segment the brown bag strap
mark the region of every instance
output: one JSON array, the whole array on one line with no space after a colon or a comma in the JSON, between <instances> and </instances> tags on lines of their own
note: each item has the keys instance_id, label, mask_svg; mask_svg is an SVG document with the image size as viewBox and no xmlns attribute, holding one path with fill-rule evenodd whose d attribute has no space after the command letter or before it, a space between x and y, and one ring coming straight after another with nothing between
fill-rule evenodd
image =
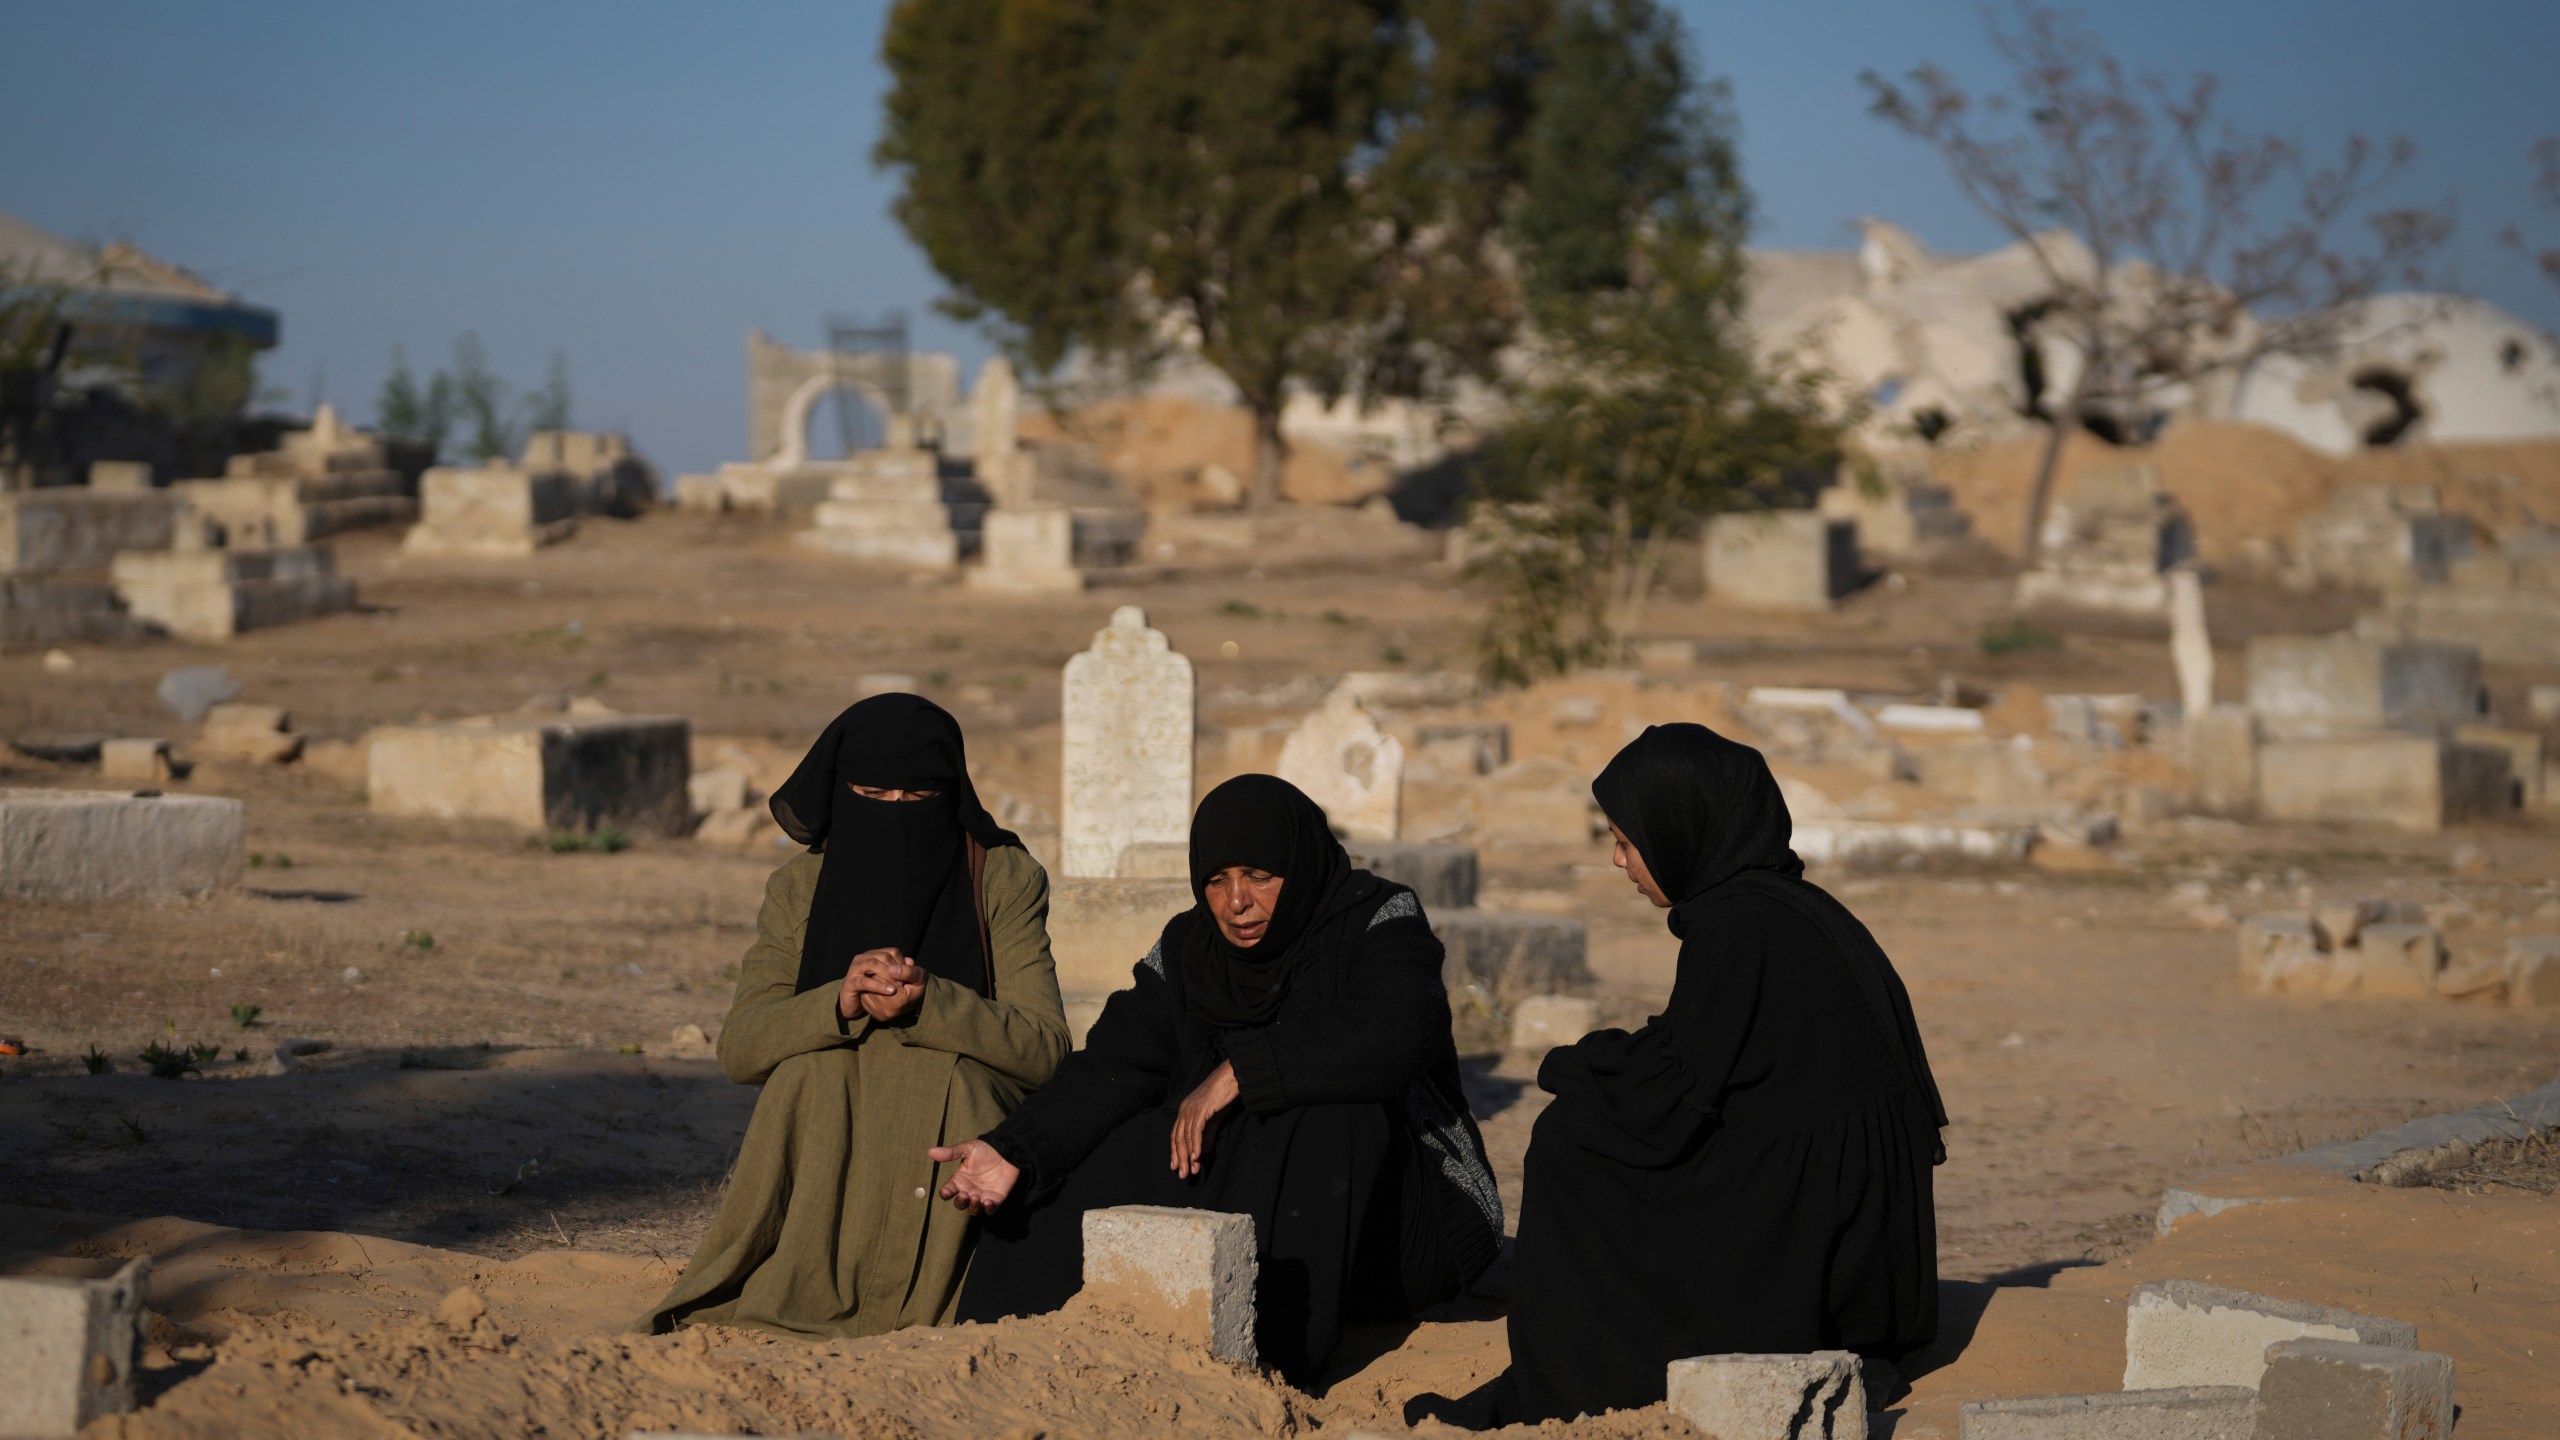
<instances>
[{"instance_id":1,"label":"brown bag strap","mask_svg":"<svg viewBox=\"0 0 2560 1440\"><path fill-rule=\"evenodd\" d=\"M986 916L983 877L987 849L974 835L964 837L971 885L972 907L981 943L982 957L982 974L981 993L991 997L993 986L993 959L991 935Z\"/></svg>"}]
</instances>

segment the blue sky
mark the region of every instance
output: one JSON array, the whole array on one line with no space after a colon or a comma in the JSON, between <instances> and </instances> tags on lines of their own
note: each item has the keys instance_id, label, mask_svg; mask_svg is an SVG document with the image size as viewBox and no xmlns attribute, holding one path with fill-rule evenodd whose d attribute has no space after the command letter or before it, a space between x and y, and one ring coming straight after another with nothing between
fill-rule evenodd
<instances>
[{"instance_id":1,"label":"blue sky","mask_svg":"<svg viewBox=\"0 0 2560 1440\"><path fill-rule=\"evenodd\" d=\"M940 284L888 215L894 185L868 163L885 77L876 56L884 3L457 0L427 7L286 0L86 0L14 7L0 78L0 209L77 238L128 238L284 314L284 341L263 369L300 406L313 391L366 418L395 344L425 367L474 330L502 373L537 383L554 349L567 355L582 424L624 428L671 474L741 457L745 444L743 334L752 325L795 343L817 343L824 314L907 310L919 344L982 358L984 342L930 312ZM2560 244L2560 213L2530 211L2528 145L2560 128L2549 62L2560 53L2560 5L2547 0L2464 0L2433 6L2363 0L2151 0L2084 11L2129 64L2170 73L2217 72L2241 121L2319 145L2354 131L2408 134L2422 149L2410 196L2456 196L2463 228L2446 264L2456 284L2559 330L2560 292L2496 242L2511 222ZM1915 0L1682 0L1703 67L1731 80L1762 244L1841 247L1860 214L1897 220L1940 249L1979 248L1995 238L1948 189L1934 160L1865 116L1858 74L1933 60L1978 83L1997 79L1976 4Z\"/></svg>"}]
</instances>

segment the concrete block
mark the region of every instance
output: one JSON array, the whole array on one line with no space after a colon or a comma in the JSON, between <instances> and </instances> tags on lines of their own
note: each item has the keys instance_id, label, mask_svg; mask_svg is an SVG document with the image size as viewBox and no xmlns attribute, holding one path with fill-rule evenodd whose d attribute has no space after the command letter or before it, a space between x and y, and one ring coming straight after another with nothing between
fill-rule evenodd
<instances>
[{"instance_id":1,"label":"concrete block","mask_svg":"<svg viewBox=\"0 0 2560 1440\"><path fill-rule=\"evenodd\" d=\"M0 894L21 899L88 901L125 898L159 898L203 894L235 883L244 863L245 810L240 800L214 797L138 795L113 791L0 789Z\"/></svg>"},{"instance_id":2,"label":"concrete block","mask_svg":"<svg viewBox=\"0 0 2560 1440\"><path fill-rule=\"evenodd\" d=\"M0 654L139 637L149 629L129 614L109 581L93 578L0 576Z\"/></svg>"},{"instance_id":3,"label":"concrete block","mask_svg":"<svg viewBox=\"0 0 2560 1440\"><path fill-rule=\"evenodd\" d=\"M2259 1386L2257 1440L2446 1440L2455 1433L2454 1362L2449 1355L2391 1345L2310 1338L2280 1341L2266 1347L2264 1377Z\"/></svg>"},{"instance_id":4,"label":"concrete block","mask_svg":"<svg viewBox=\"0 0 2560 1440\"><path fill-rule=\"evenodd\" d=\"M1858 571L1856 524L1807 510L1725 514L1709 520L1704 543L1704 571L1708 591L1719 599L1757 607L1824 611L1855 587Z\"/></svg>"},{"instance_id":5,"label":"concrete block","mask_svg":"<svg viewBox=\"0 0 2560 1440\"><path fill-rule=\"evenodd\" d=\"M1075 525L1067 507L1059 505L990 508L983 518L981 533L982 564L965 575L970 588L1003 592L1064 593L1081 592L1086 580L1075 564Z\"/></svg>"},{"instance_id":6,"label":"concrete block","mask_svg":"<svg viewBox=\"0 0 2560 1440\"><path fill-rule=\"evenodd\" d=\"M130 1261L107 1279L36 1276L0 1278L0 1376L0 1435L16 1440L67 1440L98 1417L131 1411L135 1406L135 1373L140 1348L144 1288L152 1263L142 1258Z\"/></svg>"},{"instance_id":7,"label":"concrete block","mask_svg":"<svg viewBox=\"0 0 2560 1440\"><path fill-rule=\"evenodd\" d=\"M1547 915L1501 913L1474 909L1452 909L1428 913L1432 928L1445 947L1444 977L1453 997L1474 985L1500 1005L1508 1005L1523 997L1586 988L1590 982L1587 929L1581 920Z\"/></svg>"},{"instance_id":8,"label":"concrete block","mask_svg":"<svg viewBox=\"0 0 2560 1440\"><path fill-rule=\"evenodd\" d=\"M689 834L694 823L689 804L689 723L681 717L616 716L554 719L488 719L383 728L372 733L368 766L370 806L379 815L497 820L528 831L591 830L607 825L672 836Z\"/></svg>"},{"instance_id":9,"label":"concrete block","mask_svg":"<svg viewBox=\"0 0 2560 1440\"><path fill-rule=\"evenodd\" d=\"M2237 957L2242 977L2263 992L2319 986L2326 974L2330 959L2322 953L2313 923L2297 914L2261 914L2243 918L2237 928Z\"/></svg>"},{"instance_id":10,"label":"concrete block","mask_svg":"<svg viewBox=\"0 0 2560 1440\"><path fill-rule=\"evenodd\" d=\"M138 787L155 787L173 778L173 768L170 762L170 742L166 739L142 738L138 739L113 739L102 742L100 754L100 778L107 782Z\"/></svg>"},{"instance_id":11,"label":"concrete block","mask_svg":"<svg viewBox=\"0 0 2560 1440\"><path fill-rule=\"evenodd\" d=\"M1127 1206L1087 1211L1082 1218L1084 1299L1129 1310L1142 1325L1207 1350L1213 1357L1250 1367L1259 1363L1255 1332L1255 1289L1258 1277L1253 1221L1248 1215L1148 1206Z\"/></svg>"},{"instance_id":12,"label":"concrete block","mask_svg":"<svg viewBox=\"0 0 2560 1440\"><path fill-rule=\"evenodd\" d=\"M2256 1392L2240 1386L2194 1386L2090 1394L2008 1398L1965 1402L1959 1409L1959 1440L2253 1440L2257 1414Z\"/></svg>"},{"instance_id":13,"label":"concrete block","mask_svg":"<svg viewBox=\"0 0 2560 1440\"><path fill-rule=\"evenodd\" d=\"M2513 937L2509 940L2504 957L2504 972L2511 1004L2519 1008L2538 1009L2560 1008L2560 935L2536 934Z\"/></svg>"},{"instance_id":14,"label":"concrete block","mask_svg":"<svg viewBox=\"0 0 2560 1440\"><path fill-rule=\"evenodd\" d=\"M2272 1297L2186 1280L2172 1280L2136 1286L2126 1308L2126 1390L2232 1385L2257 1388L2266 1369L2268 1347L2278 1341L2310 1339L2405 1347L2416 1344L2416 1328L2409 1322Z\"/></svg>"},{"instance_id":15,"label":"concrete block","mask_svg":"<svg viewBox=\"0 0 2560 1440\"><path fill-rule=\"evenodd\" d=\"M419 521L404 537L403 549L412 554L444 556L523 557L575 534L581 507L580 489L573 477L561 471L530 472L508 468L437 468L428 469L421 478Z\"/></svg>"},{"instance_id":16,"label":"concrete block","mask_svg":"<svg viewBox=\"0 0 2560 1440\"><path fill-rule=\"evenodd\" d=\"M1472 908L1475 904L1479 872L1478 852L1472 847L1457 844L1351 839L1344 841L1352 865L1413 889L1426 912Z\"/></svg>"},{"instance_id":17,"label":"concrete block","mask_svg":"<svg viewBox=\"0 0 2560 1440\"><path fill-rule=\"evenodd\" d=\"M2246 706L2220 705L2187 716L2182 725L2185 759L2194 780L2198 807L2210 814L2230 816L2253 815L2257 804L2260 737L2255 718Z\"/></svg>"},{"instance_id":18,"label":"concrete block","mask_svg":"<svg viewBox=\"0 0 2560 1440\"><path fill-rule=\"evenodd\" d=\"M2441 736L2483 714L2479 651L2467 645L2418 641L2378 641L2350 635L2256 637L2248 645L2248 703L2268 736L2282 740L2390 729Z\"/></svg>"},{"instance_id":19,"label":"concrete block","mask_svg":"<svg viewBox=\"0 0 2560 1440\"><path fill-rule=\"evenodd\" d=\"M90 463L86 483L91 492L101 494L141 494L153 489L154 469L148 462L99 460Z\"/></svg>"},{"instance_id":20,"label":"concrete block","mask_svg":"<svg viewBox=\"0 0 2560 1440\"><path fill-rule=\"evenodd\" d=\"M178 503L165 492L97 493L85 487L62 487L0 493L0 577L58 575L105 570L118 553L131 550L166 550L173 540Z\"/></svg>"},{"instance_id":21,"label":"concrete block","mask_svg":"<svg viewBox=\"0 0 2560 1440\"><path fill-rule=\"evenodd\" d=\"M2385 922L2365 925L2356 945L2364 978L2363 989L2368 993L2391 993L2419 996L2435 994L2435 981L2445 967L2447 952L2441 932L2426 924Z\"/></svg>"},{"instance_id":22,"label":"concrete block","mask_svg":"<svg viewBox=\"0 0 2560 1440\"><path fill-rule=\"evenodd\" d=\"M324 545L266 549L221 549L123 553L114 558L112 574L117 593L134 617L182 639L222 641L244 631L286 624L352 609L356 602L355 582L336 573L334 553Z\"/></svg>"},{"instance_id":23,"label":"concrete block","mask_svg":"<svg viewBox=\"0 0 2560 1440\"><path fill-rule=\"evenodd\" d=\"M2505 752L2406 734L2372 734L2359 738L2302 739L2267 743L2259 750L2258 812L2273 821L2380 825L2413 832L2431 832L2462 821L2507 813L2513 794Z\"/></svg>"},{"instance_id":24,"label":"concrete block","mask_svg":"<svg viewBox=\"0 0 2560 1440\"><path fill-rule=\"evenodd\" d=\"M2542 734L2484 725L2458 726L2453 737L2457 743L2499 751L2507 755L2511 797L2506 809L2538 808L2546 799L2544 780L2546 748Z\"/></svg>"},{"instance_id":25,"label":"concrete block","mask_svg":"<svg viewBox=\"0 0 2560 1440\"><path fill-rule=\"evenodd\" d=\"M255 763L285 763L300 756L303 739L291 733L289 716L281 707L233 703L213 705L205 715L198 738L189 749L195 759Z\"/></svg>"},{"instance_id":26,"label":"concrete block","mask_svg":"<svg viewBox=\"0 0 2560 1440\"><path fill-rule=\"evenodd\" d=\"M1060 990L1071 995L1100 996L1128 987L1133 967L1156 945L1168 920L1196 903L1186 878L1132 879L1095 879L1052 876L1048 929Z\"/></svg>"},{"instance_id":27,"label":"concrete block","mask_svg":"<svg viewBox=\"0 0 2560 1440\"><path fill-rule=\"evenodd\" d=\"M1694 1357L1671 1361L1666 1374L1668 1409L1695 1429L1718 1440L1864 1440L1868 1427L1868 1408L1860 1358L1847 1351L1823 1351L1806 1354L1753 1355L1735 1354Z\"/></svg>"},{"instance_id":28,"label":"concrete block","mask_svg":"<svg viewBox=\"0 0 2560 1440\"><path fill-rule=\"evenodd\" d=\"M1509 1044L1510 1050L1537 1053L1575 1043L1600 1026L1601 1011L1598 1000L1557 995L1537 995L1522 1000L1513 1008Z\"/></svg>"}]
</instances>

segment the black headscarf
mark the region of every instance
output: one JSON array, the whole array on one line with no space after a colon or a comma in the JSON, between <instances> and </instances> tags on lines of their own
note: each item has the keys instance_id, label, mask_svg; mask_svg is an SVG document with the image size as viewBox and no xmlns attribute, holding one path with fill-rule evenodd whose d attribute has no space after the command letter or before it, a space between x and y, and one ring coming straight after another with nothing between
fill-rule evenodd
<instances>
[{"instance_id":1,"label":"black headscarf","mask_svg":"<svg viewBox=\"0 0 2560 1440\"><path fill-rule=\"evenodd\" d=\"M797 988L802 991L842 982L854 954L891 945L933 974L983 993L989 978L964 841L974 837L986 849L1020 842L985 812L968 777L961 728L948 712L917 695L894 693L869 697L833 720L771 800L771 813L792 839L824 853L807 923ZM853 786L937 791L933 799L918 801L873 801L851 792Z\"/></svg>"},{"instance_id":2,"label":"black headscarf","mask_svg":"<svg viewBox=\"0 0 2560 1440\"><path fill-rule=\"evenodd\" d=\"M1181 954L1188 1008L1193 1016L1220 1027L1266 1024L1284 998L1290 979L1313 948L1304 943L1317 926L1377 887L1375 878L1352 867L1322 808L1295 786L1273 775L1247 774L1218 785L1200 802L1189 835L1189 869L1196 902ZM1210 911L1204 890L1216 872L1237 864L1267 871L1284 878L1274 915L1256 944L1240 948L1227 940Z\"/></svg>"},{"instance_id":3,"label":"black headscarf","mask_svg":"<svg viewBox=\"0 0 2560 1440\"><path fill-rule=\"evenodd\" d=\"M1814 922L1842 955L1865 1004L1884 1031L1885 1042L1906 1075L1925 1091L1939 1127L1948 1124L1905 989L1871 932L1834 897L1803 878L1804 864L1791 848L1792 820L1776 780L1760 752L1692 722L1650 726L1611 760L1591 786L1603 811L1633 843L1660 890L1673 901L1667 925L1686 940L1691 919L1723 892L1745 888L1778 900Z\"/></svg>"}]
</instances>

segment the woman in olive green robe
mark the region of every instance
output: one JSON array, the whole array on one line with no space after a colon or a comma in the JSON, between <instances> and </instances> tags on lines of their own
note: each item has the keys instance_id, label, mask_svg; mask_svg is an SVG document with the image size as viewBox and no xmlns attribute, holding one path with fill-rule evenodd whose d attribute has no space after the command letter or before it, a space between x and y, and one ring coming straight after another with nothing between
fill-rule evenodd
<instances>
[{"instance_id":1,"label":"woman in olive green robe","mask_svg":"<svg viewBox=\"0 0 2560 1440\"><path fill-rule=\"evenodd\" d=\"M838 718L773 802L784 829L814 848L774 872L717 1051L730 1079L763 1087L719 1211L676 1286L633 1328L662 1333L679 1324L737 1325L808 1338L868 1335L950 1320L975 1233L973 1216L932 1202L940 1178L926 1150L983 1134L1050 1075L1070 1047L1046 932L1047 878L1039 862L986 816L968 782L956 721L918 696L867 699Z\"/></svg>"}]
</instances>

